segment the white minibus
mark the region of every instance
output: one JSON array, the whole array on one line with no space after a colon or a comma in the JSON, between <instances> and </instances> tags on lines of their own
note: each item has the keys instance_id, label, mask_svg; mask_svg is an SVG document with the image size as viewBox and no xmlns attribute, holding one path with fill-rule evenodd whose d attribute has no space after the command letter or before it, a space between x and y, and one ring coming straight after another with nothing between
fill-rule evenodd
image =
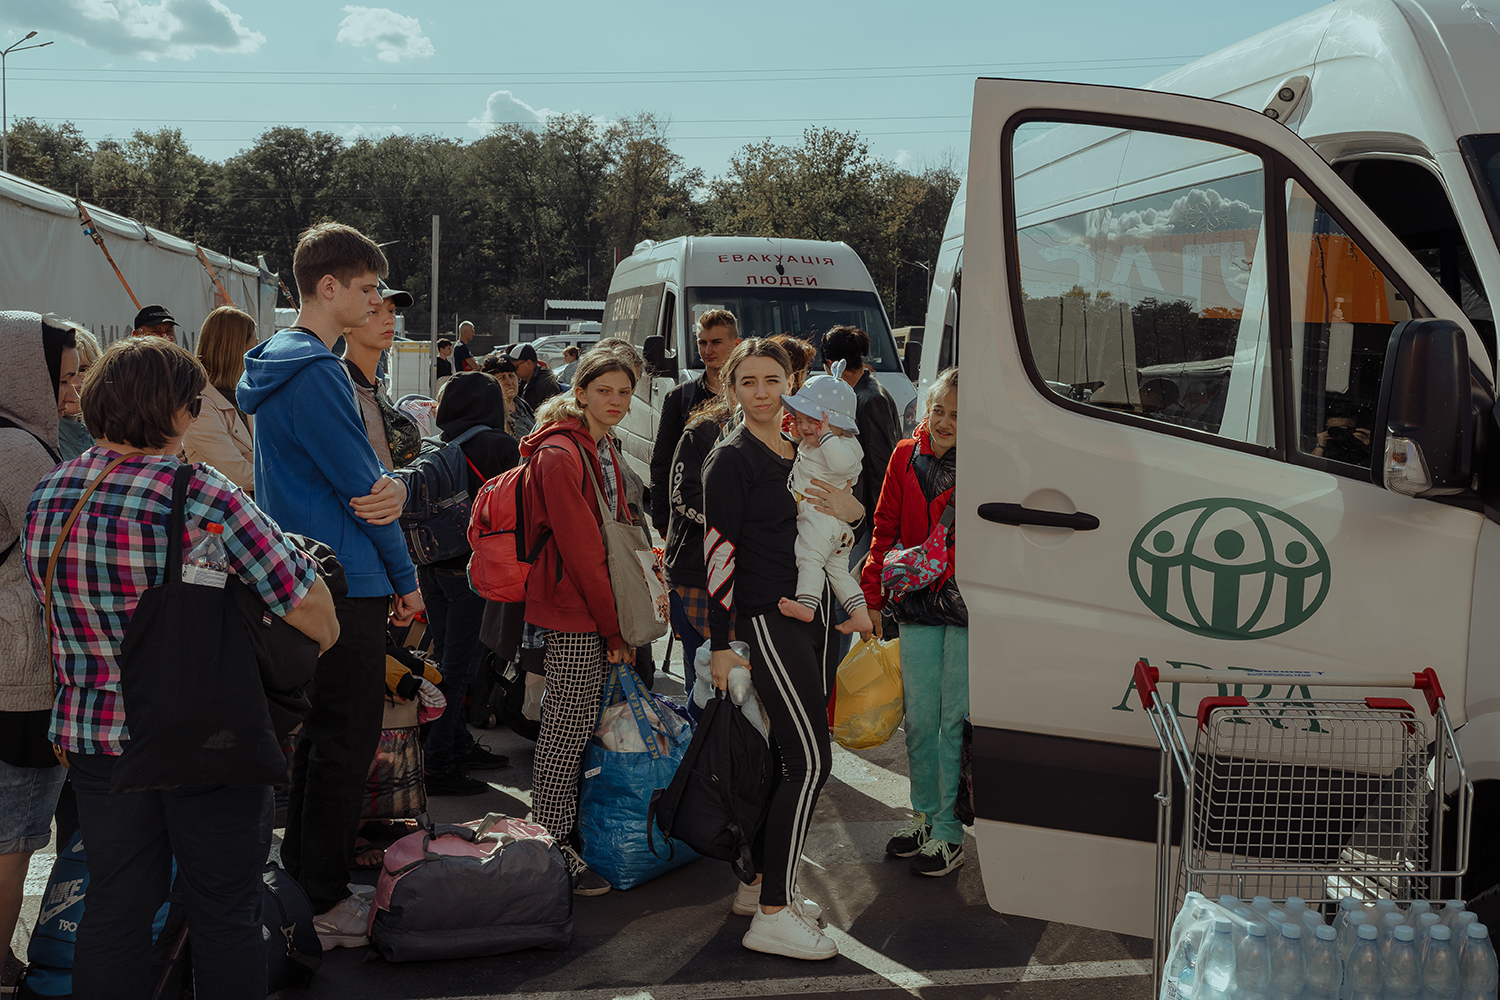
<instances>
[{"instance_id":1,"label":"white minibus","mask_svg":"<svg viewBox=\"0 0 1500 1000\"><path fill-rule=\"evenodd\" d=\"M615 268L606 300L601 337L625 337L644 353L654 376L643 381L621 426L627 461L644 480L650 481L650 464L662 398L674 385L703 373L696 345L696 321L706 311L725 307L736 316L742 337L790 334L820 344L823 333L835 325L854 325L869 333L872 351L866 361L902 412L910 408L916 393L902 369L887 316L864 263L846 243L751 237L711 236L680 238L662 242L644 241Z\"/></svg>"},{"instance_id":2,"label":"white minibus","mask_svg":"<svg viewBox=\"0 0 1500 1000\"><path fill-rule=\"evenodd\" d=\"M1343 0L1173 72L1149 90L991 79L976 82L967 178L936 273L921 375L925 384L963 348L957 575L970 613L975 824L988 900L1000 911L1148 936L1151 932L1159 750L1131 683L1138 659L1158 668L1175 707L1188 717L1205 691L1170 681L1202 670L1301 671L1404 677L1431 666L1442 680L1476 794L1466 897L1500 883L1500 429L1495 420L1495 329L1488 294L1500 288L1500 101L1500 22L1474 3ZM1341 697L1313 680L1228 685L1221 693L1256 700Z\"/></svg>"}]
</instances>

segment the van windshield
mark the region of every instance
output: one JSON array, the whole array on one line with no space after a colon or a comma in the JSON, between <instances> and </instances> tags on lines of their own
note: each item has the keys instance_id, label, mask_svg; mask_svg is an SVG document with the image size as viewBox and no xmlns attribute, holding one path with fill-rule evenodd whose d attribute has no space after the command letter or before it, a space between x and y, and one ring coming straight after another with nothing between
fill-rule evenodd
<instances>
[{"instance_id":1,"label":"van windshield","mask_svg":"<svg viewBox=\"0 0 1500 1000\"><path fill-rule=\"evenodd\" d=\"M712 309L728 309L736 316L741 337L768 336L785 333L808 340L817 348L825 332L834 326L851 325L865 330L870 335L871 351L866 362L878 372L899 372L901 368L892 336L878 298L873 292L829 289L706 287L688 287L688 326L686 370L698 370L702 365L693 335L697 317Z\"/></svg>"}]
</instances>

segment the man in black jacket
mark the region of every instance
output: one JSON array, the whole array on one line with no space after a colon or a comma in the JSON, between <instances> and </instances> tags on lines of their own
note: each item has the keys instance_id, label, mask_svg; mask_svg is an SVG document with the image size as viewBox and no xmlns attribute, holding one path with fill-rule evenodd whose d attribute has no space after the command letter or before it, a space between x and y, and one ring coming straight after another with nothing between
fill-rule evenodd
<instances>
[{"instance_id":1,"label":"man in black jacket","mask_svg":"<svg viewBox=\"0 0 1500 1000\"><path fill-rule=\"evenodd\" d=\"M670 471L673 455L692 411L704 401L718 394L721 388L719 369L740 341L736 318L729 310L715 309L704 313L699 319L697 337L698 352L704 367L703 375L674 387L663 399L650 467L651 477L650 492L651 521L658 534L665 538L668 532L670 509Z\"/></svg>"},{"instance_id":2,"label":"man in black jacket","mask_svg":"<svg viewBox=\"0 0 1500 1000\"><path fill-rule=\"evenodd\" d=\"M516 372L522 383L518 396L525 401L534 413L546 401L562 391L554 374L539 363L535 347L527 342L511 346L508 357L515 364Z\"/></svg>"},{"instance_id":3,"label":"man in black jacket","mask_svg":"<svg viewBox=\"0 0 1500 1000\"><path fill-rule=\"evenodd\" d=\"M869 336L864 330L850 326L836 326L823 336L820 353L826 370L836 361L843 360L847 364L842 378L855 390L858 435L864 454L861 476L853 488L854 495L864 507L867 516L856 530L856 543L852 555L860 561L868 551L874 513L890 457L901 437L899 416L894 400L863 362L870 349Z\"/></svg>"}]
</instances>

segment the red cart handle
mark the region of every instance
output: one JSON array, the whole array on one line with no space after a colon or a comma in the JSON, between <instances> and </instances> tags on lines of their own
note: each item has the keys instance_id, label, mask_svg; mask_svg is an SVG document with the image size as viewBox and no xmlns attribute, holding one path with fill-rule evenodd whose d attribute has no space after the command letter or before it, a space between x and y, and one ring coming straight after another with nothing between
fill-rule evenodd
<instances>
[{"instance_id":1,"label":"red cart handle","mask_svg":"<svg viewBox=\"0 0 1500 1000\"><path fill-rule=\"evenodd\" d=\"M1426 698L1430 713L1436 716L1440 702L1446 700L1435 670L1429 667L1420 672L1414 673L1414 688L1423 692Z\"/></svg>"},{"instance_id":2,"label":"red cart handle","mask_svg":"<svg viewBox=\"0 0 1500 1000\"><path fill-rule=\"evenodd\" d=\"M1153 709L1157 693L1157 684L1160 674L1159 669L1149 665L1143 659L1136 662L1134 669L1135 687L1145 710Z\"/></svg>"}]
</instances>

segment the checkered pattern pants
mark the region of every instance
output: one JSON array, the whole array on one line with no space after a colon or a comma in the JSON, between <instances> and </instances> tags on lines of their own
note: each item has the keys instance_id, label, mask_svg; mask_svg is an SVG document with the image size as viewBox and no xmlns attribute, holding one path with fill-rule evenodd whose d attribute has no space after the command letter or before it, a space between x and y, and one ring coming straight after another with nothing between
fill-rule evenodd
<instances>
[{"instance_id":1,"label":"checkered pattern pants","mask_svg":"<svg viewBox=\"0 0 1500 1000\"><path fill-rule=\"evenodd\" d=\"M577 816L581 760L585 747L597 723L606 671L606 648L598 633L549 632L544 660L547 689L543 702L541 723L534 759L533 782L533 816L560 844L573 832Z\"/></svg>"}]
</instances>

